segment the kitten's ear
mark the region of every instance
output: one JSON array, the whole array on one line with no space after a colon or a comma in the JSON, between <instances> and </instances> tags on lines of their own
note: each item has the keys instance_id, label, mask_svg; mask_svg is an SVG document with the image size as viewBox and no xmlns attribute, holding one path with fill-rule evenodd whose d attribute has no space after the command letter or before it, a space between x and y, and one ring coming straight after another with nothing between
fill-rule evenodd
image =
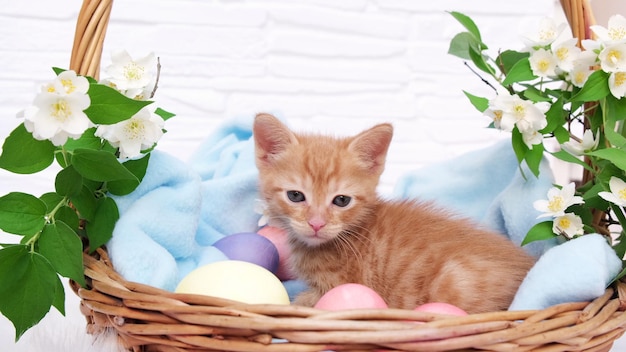
<instances>
[{"instance_id":1,"label":"kitten's ear","mask_svg":"<svg viewBox=\"0 0 626 352\"><path fill-rule=\"evenodd\" d=\"M380 174L384 170L384 166L387 153L393 134L393 128L391 124L379 124L355 136L349 145L349 150L357 154L359 160L366 168L374 173Z\"/></svg>"},{"instance_id":2,"label":"kitten's ear","mask_svg":"<svg viewBox=\"0 0 626 352\"><path fill-rule=\"evenodd\" d=\"M255 153L257 162L271 162L272 159L284 151L290 143L298 143L295 135L281 122L277 118L270 114L264 113L260 113L255 118L253 128L253 133L255 144Z\"/></svg>"}]
</instances>

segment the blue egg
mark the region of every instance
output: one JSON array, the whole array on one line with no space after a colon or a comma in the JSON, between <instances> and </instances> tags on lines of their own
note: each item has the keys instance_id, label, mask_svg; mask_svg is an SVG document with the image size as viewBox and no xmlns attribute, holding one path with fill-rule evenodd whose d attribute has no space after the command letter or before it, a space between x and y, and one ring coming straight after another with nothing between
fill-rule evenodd
<instances>
[{"instance_id":1,"label":"blue egg","mask_svg":"<svg viewBox=\"0 0 626 352\"><path fill-rule=\"evenodd\" d=\"M278 250L272 242L263 236L255 233L239 233L223 237L212 245L218 249L231 260L237 260L249 262L261 266L275 274L277 272L279 264L279 257Z\"/></svg>"}]
</instances>

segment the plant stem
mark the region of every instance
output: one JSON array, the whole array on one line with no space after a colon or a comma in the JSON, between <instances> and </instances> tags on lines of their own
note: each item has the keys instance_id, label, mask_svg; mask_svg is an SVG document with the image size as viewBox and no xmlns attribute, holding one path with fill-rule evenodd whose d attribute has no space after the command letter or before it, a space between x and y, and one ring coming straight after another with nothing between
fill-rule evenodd
<instances>
[{"instance_id":1,"label":"plant stem","mask_svg":"<svg viewBox=\"0 0 626 352\"><path fill-rule=\"evenodd\" d=\"M47 214L46 215L46 219L47 219L49 223L54 223L54 218L56 214L57 211L63 206L67 205L69 199L66 195L52 210L52 211Z\"/></svg>"},{"instance_id":2,"label":"plant stem","mask_svg":"<svg viewBox=\"0 0 626 352\"><path fill-rule=\"evenodd\" d=\"M45 215L46 225L55 222L55 216L59 209L67 204L69 200L68 197L63 197L63 199L55 205L55 206L50 212ZM28 246L30 246L30 251L33 252L35 251L34 247L36 243L39 239L42 231L39 231L25 243Z\"/></svg>"}]
</instances>

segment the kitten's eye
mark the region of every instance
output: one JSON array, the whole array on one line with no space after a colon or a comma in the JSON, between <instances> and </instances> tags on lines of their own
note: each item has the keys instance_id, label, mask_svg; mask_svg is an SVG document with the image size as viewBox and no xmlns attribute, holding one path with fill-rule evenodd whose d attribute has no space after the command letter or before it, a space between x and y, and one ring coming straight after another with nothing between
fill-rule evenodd
<instances>
[{"instance_id":1,"label":"kitten's eye","mask_svg":"<svg viewBox=\"0 0 626 352\"><path fill-rule=\"evenodd\" d=\"M287 191L287 195L290 201L295 202L300 202L305 201L305 197L303 193L298 191Z\"/></svg>"},{"instance_id":2,"label":"kitten's eye","mask_svg":"<svg viewBox=\"0 0 626 352\"><path fill-rule=\"evenodd\" d=\"M340 207L346 207L350 202L351 201L351 197L343 195L338 195L333 199L332 203Z\"/></svg>"}]
</instances>

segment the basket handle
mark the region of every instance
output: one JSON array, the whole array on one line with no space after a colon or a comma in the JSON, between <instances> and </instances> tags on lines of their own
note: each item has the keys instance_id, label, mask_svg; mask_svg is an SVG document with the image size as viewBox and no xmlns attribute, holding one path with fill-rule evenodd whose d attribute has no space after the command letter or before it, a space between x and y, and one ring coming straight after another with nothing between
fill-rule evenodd
<instances>
[{"instance_id":1,"label":"basket handle","mask_svg":"<svg viewBox=\"0 0 626 352\"><path fill-rule=\"evenodd\" d=\"M589 0L559 0L564 11L566 17L570 25L573 36L579 40L579 48L581 40L586 39L592 39L593 35L590 29L590 26L596 23L592 8Z\"/></svg>"},{"instance_id":2,"label":"basket handle","mask_svg":"<svg viewBox=\"0 0 626 352\"><path fill-rule=\"evenodd\" d=\"M81 75L90 76L97 80L99 75L103 44L106 33L112 7L113 0L84 0L78 16L70 62L70 69Z\"/></svg>"},{"instance_id":3,"label":"basket handle","mask_svg":"<svg viewBox=\"0 0 626 352\"><path fill-rule=\"evenodd\" d=\"M578 46L582 48L581 44L581 40L586 39L593 39L594 35L590 28L596 22L591 5L589 0L560 0L560 2L571 29L572 35L578 39ZM609 237L610 233L607 226L607 222L604 221L606 216L605 212L594 210L592 223L596 231ZM587 102L585 105L585 122L584 120L585 129L589 129L589 116L593 115L598 102ZM593 174L584 168L582 175L582 183L585 184L593 178ZM589 163L588 157L585 157L585 161Z\"/></svg>"}]
</instances>

